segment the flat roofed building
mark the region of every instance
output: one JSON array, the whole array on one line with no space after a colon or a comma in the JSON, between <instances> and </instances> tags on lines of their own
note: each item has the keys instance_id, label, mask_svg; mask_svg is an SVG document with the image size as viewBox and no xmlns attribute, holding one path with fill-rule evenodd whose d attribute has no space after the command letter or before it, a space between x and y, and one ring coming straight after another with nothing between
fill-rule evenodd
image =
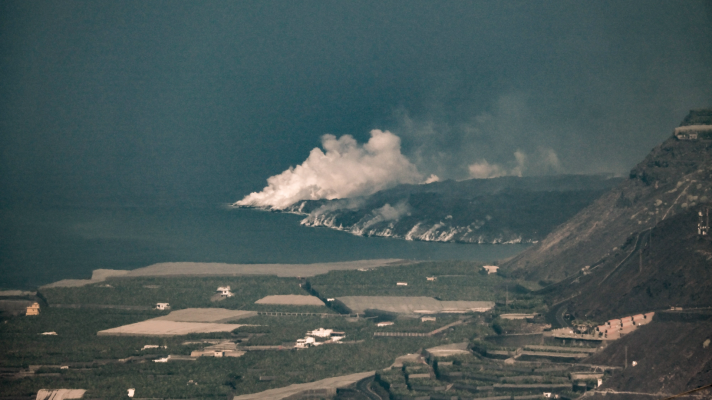
<instances>
[{"instance_id":1,"label":"flat roofed building","mask_svg":"<svg viewBox=\"0 0 712 400\"><path fill-rule=\"evenodd\" d=\"M712 125L688 125L675 128L674 132L674 136L679 140L707 140L712 139Z\"/></svg>"},{"instance_id":2,"label":"flat roofed building","mask_svg":"<svg viewBox=\"0 0 712 400\"><path fill-rule=\"evenodd\" d=\"M227 286L223 287L219 287L217 288L217 292L223 297L232 297L235 295L231 292L231 288L230 286Z\"/></svg>"},{"instance_id":3,"label":"flat roofed building","mask_svg":"<svg viewBox=\"0 0 712 400\"><path fill-rule=\"evenodd\" d=\"M39 315L40 311L40 305L36 302L31 305L27 307L26 314L27 315L29 316L34 315Z\"/></svg>"},{"instance_id":4,"label":"flat roofed building","mask_svg":"<svg viewBox=\"0 0 712 400\"><path fill-rule=\"evenodd\" d=\"M487 265L482 267L487 271L488 274L492 274L497 273L499 266Z\"/></svg>"},{"instance_id":5,"label":"flat roofed building","mask_svg":"<svg viewBox=\"0 0 712 400\"><path fill-rule=\"evenodd\" d=\"M330 329L328 329L320 328L315 330L307 332L307 335L319 337L330 337L334 330Z\"/></svg>"},{"instance_id":6,"label":"flat roofed building","mask_svg":"<svg viewBox=\"0 0 712 400\"><path fill-rule=\"evenodd\" d=\"M166 310L170 309L170 307L169 303L157 303L156 305L156 309L159 310Z\"/></svg>"}]
</instances>

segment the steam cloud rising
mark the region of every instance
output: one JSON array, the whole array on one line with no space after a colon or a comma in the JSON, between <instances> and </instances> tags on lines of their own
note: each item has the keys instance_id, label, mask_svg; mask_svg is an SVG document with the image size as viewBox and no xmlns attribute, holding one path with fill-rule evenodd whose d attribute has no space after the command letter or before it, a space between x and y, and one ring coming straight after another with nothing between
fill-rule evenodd
<instances>
[{"instance_id":1,"label":"steam cloud rising","mask_svg":"<svg viewBox=\"0 0 712 400\"><path fill-rule=\"evenodd\" d=\"M234 204L238 206L264 207L274 209L284 209L301 200L335 199L369 195L381 190L403 183L422 183L424 179L417 169L401 152L400 138L388 131L371 130L371 139L361 147L351 135L345 135L339 138L329 134L322 136L322 146L324 150L314 148L307 159L300 165L288 169L280 174L267 178L268 185L260 192L254 192ZM437 177L431 176L428 181L437 180Z\"/></svg>"},{"instance_id":2,"label":"steam cloud rising","mask_svg":"<svg viewBox=\"0 0 712 400\"><path fill-rule=\"evenodd\" d=\"M490 164L487 160L483 159L468 166L470 177L480 179L494 178L502 176L512 175L521 177L528 170L544 171L550 173L554 173L561 172L562 168L558 157L552 149L546 148L539 148L535 157L529 157L523 150L518 150L514 152L514 156L516 164L513 168L508 169L498 164Z\"/></svg>"}]
</instances>

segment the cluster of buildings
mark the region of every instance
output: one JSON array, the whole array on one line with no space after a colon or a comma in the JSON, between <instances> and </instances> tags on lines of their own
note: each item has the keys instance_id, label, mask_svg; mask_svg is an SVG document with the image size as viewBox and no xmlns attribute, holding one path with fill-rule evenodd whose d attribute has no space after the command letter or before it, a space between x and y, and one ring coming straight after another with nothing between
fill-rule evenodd
<instances>
[{"instance_id":1,"label":"cluster of buildings","mask_svg":"<svg viewBox=\"0 0 712 400\"><path fill-rule=\"evenodd\" d=\"M712 125L691 125L687 126L682 126L674 129L674 136L679 140L690 140L692 141L710 139L712 136Z\"/></svg>"},{"instance_id":2,"label":"cluster of buildings","mask_svg":"<svg viewBox=\"0 0 712 400\"><path fill-rule=\"evenodd\" d=\"M341 341L345 336L345 332L339 331L335 331L332 329L317 328L319 329L307 332L305 338L296 340L295 348L307 348L321 345L329 343L335 343ZM316 338L326 339L318 342Z\"/></svg>"}]
</instances>

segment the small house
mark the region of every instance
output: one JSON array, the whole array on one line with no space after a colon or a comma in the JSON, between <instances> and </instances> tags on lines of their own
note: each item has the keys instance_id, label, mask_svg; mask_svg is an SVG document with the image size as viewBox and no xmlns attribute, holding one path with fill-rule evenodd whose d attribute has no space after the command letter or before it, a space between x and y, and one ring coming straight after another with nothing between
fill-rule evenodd
<instances>
[{"instance_id":1,"label":"small house","mask_svg":"<svg viewBox=\"0 0 712 400\"><path fill-rule=\"evenodd\" d=\"M27 307L26 314L27 315L29 316L34 315L39 315L40 311L40 305L36 302L31 305Z\"/></svg>"},{"instance_id":2,"label":"small house","mask_svg":"<svg viewBox=\"0 0 712 400\"><path fill-rule=\"evenodd\" d=\"M375 325L378 327L383 327L387 326L394 325L394 322L390 321L383 321L385 322L380 322Z\"/></svg>"},{"instance_id":3,"label":"small house","mask_svg":"<svg viewBox=\"0 0 712 400\"><path fill-rule=\"evenodd\" d=\"M434 316L424 316L422 317L421 318L421 322L425 322L434 321L432 322L436 321L436 317Z\"/></svg>"},{"instance_id":4,"label":"small house","mask_svg":"<svg viewBox=\"0 0 712 400\"><path fill-rule=\"evenodd\" d=\"M295 346L295 348L307 348L315 345L316 342L314 338L308 336L303 339L297 339Z\"/></svg>"},{"instance_id":5,"label":"small house","mask_svg":"<svg viewBox=\"0 0 712 400\"><path fill-rule=\"evenodd\" d=\"M319 329L307 332L307 335L311 336L322 337L330 337L332 334L333 330L329 329L319 328Z\"/></svg>"},{"instance_id":6,"label":"small house","mask_svg":"<svg viewBox=\"0 0 712 400\"><path fill-rule=\"evenodd\" d=\"M397 286L406 286L409 284L406 282L397 282Z\"/></svg>"},{"instance_id":7,"label":"small house","mask_svg":"<svg viewBox=\"0 0 712 400\"><path fill-rule=\"evenodd\" d=\"M488 276L490 274L496 274L498 270L499 267L498 266L490 265L486 265L482 267L487 271Z\"/></svg>"},{"instance_id":8,"label":"small house","mask_svg":"<svg viewBox=\"0 0 712 400\"><path fill-rule=\"evenodd\" d=\"M224 287L218 287L217 289L218 295L219 293L221 297L233 297L234 295L231 291L231 290L230 286L226 286Z\"/></svg>"},{"instance_id":9,"label":"small house","mask_svg":"<svg viewBox=\"0 0 712 400\"><path fill-rule=\"evenodd\" d=\"M135 393L135 388L130 388L126 391L128 391L128 397L129 397L133 398Z\"/></svg>"},{"instance_id":10,"label":"small house","mask_svg":"<svg viewBox=\"0 0 712 400\"><path fill-rule=\"evenodd\" d=\"M433 276L429 277L426 277L427 281L436 281L437 279L437 277Z\"/></svg>"},{"instance_id":11,"label":"small house","mask_svg":"<svg viewBox=\"0 0 712 400\"><path fill-rule=\"evenodd\" d=\"M170 308L170 307L169 303L156 303L156 309L159 310L169 310Z\"/></svg>"}]
</instances>

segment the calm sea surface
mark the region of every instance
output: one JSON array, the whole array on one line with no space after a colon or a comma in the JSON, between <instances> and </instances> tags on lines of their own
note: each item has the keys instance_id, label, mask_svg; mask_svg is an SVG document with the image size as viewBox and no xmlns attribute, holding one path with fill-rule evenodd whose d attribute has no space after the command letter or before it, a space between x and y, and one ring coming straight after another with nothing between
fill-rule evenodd
<instances>
[{"instance_id":1,"label":"calm sea surface","mask_svg":"<svg viewBox=\"0 0 712 400\"><path fill-rule=\"evenodd\" d=\"M488 261L509 257L525 249L528 245L484 245L414 242L384 238L366 238L324 228L310 228L299 226L300 216L244 209L231 209L216 206L212 208L86 208L10 209L0 210L0 288L30 288L66 278L89 278L93 269L133 269L160 262L185 261L239 263L310 263L382 258L399 258L423 260L475 260Z\"/></svg>"}]
</instances>

